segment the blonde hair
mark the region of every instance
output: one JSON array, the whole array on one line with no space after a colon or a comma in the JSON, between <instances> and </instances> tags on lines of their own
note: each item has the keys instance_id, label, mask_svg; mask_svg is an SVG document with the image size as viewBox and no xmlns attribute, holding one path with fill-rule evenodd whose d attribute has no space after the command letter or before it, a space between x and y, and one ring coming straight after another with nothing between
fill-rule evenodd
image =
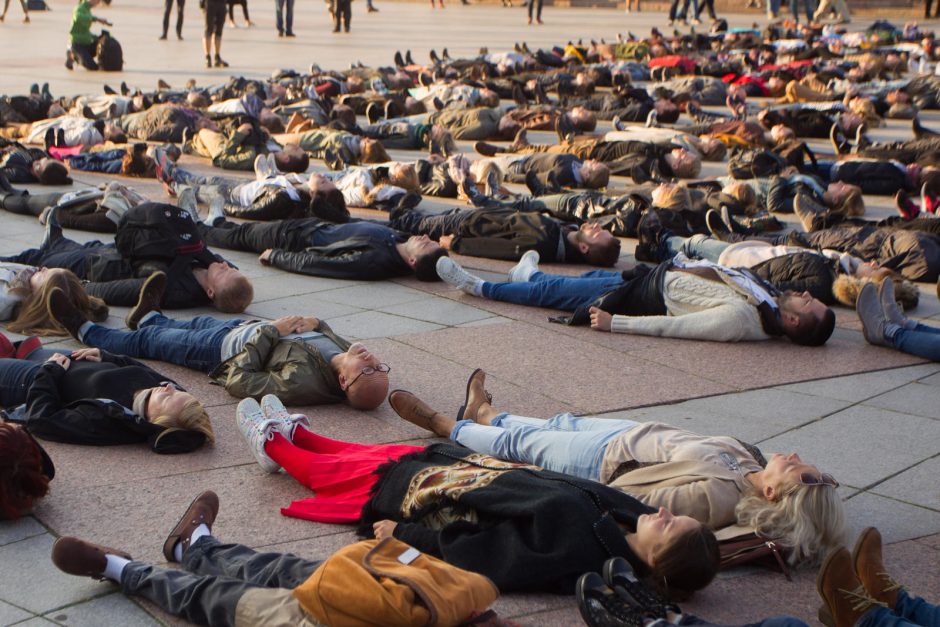
<instances>
[{"instance_id":1,"label":"blonde hair","mask_svg":"<svg viewBox=\"0 0 940 627\"><path fill-rule=\"evenodd\" d=\"M206 438L207 442L214 443L214 434L210 419L205 409L198 400L194 399L185 404L177 416L166 414L149 419L151 423L168 429L175 428L202 433Z\"/></svg>"},{"instance_id":2,"label":"blonde hair","mask_svg":"<svg viewBox=\"0 0 940 627\"><path fill-rule=\"evenodd\" d=\"M420 186L420 182L415 168L413 164L406 164L395 170L393 175L393 169L389 168L389 181L394 185L409 191L418 191Z\"/></svg>"},{"instance_id":3,"label":"blonde hair","mask_svg":"<svg viewBox=\"0 0 940 627\"><path fill-rule=\"evenodd\" d=\"M880 127L883 123L881 118L876 111L873 102L866 98L853 98L849 104L849 109L864 119L864 122L871 127Z\"/></svg>"},{"instance_id":4,"label":"blonde hair","mask_svg":"<svg viewBox=\"0 0 940 627\"><path fill-rule=\"evenodd\" d=\"M758 489L751 490L740 499L735 509L738 524L754 529L763 536L773 539L790 550L789 562L793 565L816 561L831 549L844 545L846 530L843 504L835 488L827 486L810 486L799 484L775 501L768 501Z\"/></svg>"},{"instance_id":5,"label":"blonde hair","mask_svg":"<svg viewBox=\"0 0 940 627\"><path fill-rule=\"evenodd\" d=\"M73 305L89 319L96 322L102 322L107 318L109 309L104 301L99 298L88 295L77 276L69 270L63 269L50 275L38 290L33 291L30 286L28 276L22 281L17 277L15 286L9 292L23 298L15 319L7 324L7 329L12 332L27 335L47 336L52 335L67 335L66 329L49 314L46 303L51 290L57 288L62 290Z\"/></svg>"},{"instance_id":6,"label":"blonde hair","mask_svg":"<svg viewBox=\"0 0 940 627\"><path fill-rule=\"evenodd\" d=\"M757 196L755 191L752 186L744 182L738 181L728 184L722 191L727 194L739 202L745 208L749 208L755 206L757 202Z\"/></svg>"},{"instance_id":7,"label":"blonde hair","mask_svg":"<svg viewBox=\"0 0 940 627\"><path fill-rule=\"evenodd\" d=\"M680 178L694 178L698 176L701 171L702 165L702 160L700 156L690 151L691 158L687 161L683 161L674 168L675 175Z\"/></svg>"},{"instance_id":8,"label":"blonde hair","mask_svg":"<svg viewBox=\"0 0 940 627\"><path fill-rule=\"evenodd\" d=\"M664 184L653 190L653 205L658 208L678 211L691 208L691 196L687 187L682 184Z\"/></svg>"}]
</instances>

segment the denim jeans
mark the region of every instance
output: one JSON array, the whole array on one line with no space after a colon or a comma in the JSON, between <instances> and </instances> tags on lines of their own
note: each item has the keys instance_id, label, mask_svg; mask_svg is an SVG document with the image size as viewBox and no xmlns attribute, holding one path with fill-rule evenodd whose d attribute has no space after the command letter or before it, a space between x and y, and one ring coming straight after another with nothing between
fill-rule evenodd
<instances>
[{"instance_id":1,"label":"denim jeans","mask_svg":"<svg viewBox=\"0 0 940 627\"><path fill-rule=\"evenodd\" d=\"M292 33L294 0L276 0L276 27L278 32Z\"/></svg>"},{"instance_id":2,"label":"denim jeans","mask_svg":"<svg viewBox=\"0 0 940 627\"><path fill-rule=\"evenodd\" d=\"M308 579L319 566L320 562L309 561L290 554L272 553L258 553L247 547L236 544L223 544L211 536L203 536L184 553L182 565L188 572L158 568L148 564L134 561L125 567L121 580L122 591L126 594L144 597L170 613L201 625L235 625L236 608L243 593L256 588L277 588L294 589Z\"/></svg>"},{"instance_id":3,"label":"denim jeans","mask_svg":"<svg viewBox=\"0 0 940 627\"><path fill-rule=\"evenodd\" d=\"M768 16L778 16L779 14L782 0L767 0L767 12Z\"/></svg>"},{"instance_id":4,"label":"denim jeans","mask_svg":"<svg viewBox=\"0 0 940 627\"><path fill-rule=\"evenodd\" d=\"M520 283L503 283L483 282L482 295L490 299L524 305L572 311L583 305L589 304L605 293L621 285L624 281L620 272L595 270L583 274L579 277L553 275L537 272L533 274L528 282Z\"/></svg>"},{"instance_id":5,"label":"denim jeans","mask_svg":"<svg viewBox=\"0 0 940 627\"><path fill-rule=\"evenodd\" d=\"M0 261L14 262L29 265L68 269L81 279L85 278L85 259L91 254L106 247L114 248L114 244L105 244L99 241L94 241L81 244L63 237L59 237L45 247L26 250L16 255L5 257L0 257Z\"/></svg>"},{"instance_id":6,"label":"denim jeans","mask_svg":"<svg viewBox=\"0 0 940 627\"><path fill-rule=\"evenodd\" d=\"M898 350L935 361L940 361L940 328L933 327L918 323L913 329L899 329L890 340Z\"/></svg>"},{"instance_id":7,"label":"denim jeans","mask_svg":"<svg viewBox=\"0 0 940 627\"><path fill-rule=\"evenodd\" d=\"M459 421L451 434L451 439L475 451L502 459L533 464L549 470L585 479L599 480L603 459L608 443L617 435L638 425L634 421L584 417L577 417L569 413L560 414L548 420L518 416L503 413L493 418L491 426L477 424L468 420Z\"/></svg>"},{"instance_id":8,"label":"denim jeans","mask_svg":"<svg viewBox=\"0 0 940 627\"><path fill-rule=\"evenodd\" d=\"M807 23L812 22L812 19L816 6L815 0L789 0L790 9L795 21L799 22L799 5L801 1L803 3L806 16Z\"/></svg>"},{"instance_id":9,"label":"denim jeans","mask_svg":"<svg viewBox=\"0 0 940 627\"><path fill-rule=\"evenodd\" d=\"M153 359L175 364L205 372L209 372L221 363L221 343L231 330L241 324L243 320L219 320L210 316L201 316L185 321L169 319L158 313L144 317L136 331L112 329L88 322L80 328L79 339L86 345L101 348L110 352L136 358Z\"/></svg>"},{"instance_id":10,"label":"denim jeans","mask_svg":"<svg viewBox=\"0 0 940 627\"><path fill-rule=\"evenodd\" d=\"M672 257L681 252L690 258L698 258L717 263L721 254L730 244L699 233L687 238L672 236L666 238L665 243L667 254Z\"/></svg>"}]
</instances>

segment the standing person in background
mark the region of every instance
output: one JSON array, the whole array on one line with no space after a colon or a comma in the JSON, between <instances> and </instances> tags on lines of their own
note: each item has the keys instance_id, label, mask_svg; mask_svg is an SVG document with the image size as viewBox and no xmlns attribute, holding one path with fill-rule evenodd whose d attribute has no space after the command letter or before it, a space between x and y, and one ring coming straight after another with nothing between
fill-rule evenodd
<instances>
[{"instance_id":1,"label":"standing person in background","mask_svg":"<svg viewBox=\"0 0 940 627\"><path fill-rule=\"evenodd\" d=\"M635 0L626 0L625 5L625 9L627 13L631 13L633 2ZM636 0L636 11L641 13L640 0Z\"/></svg>"},{"instance_id":2,"label":"standing person in background","mask_svg":"<svg viewBox=\"0 0 940 627\"><path fill-rule=\"evenodd\" d=\"M163 20L163 30L159 40L167 40L168 29L174 0L165 0L165 6ZM177 10L176 32L178 40L182 40L182 28L183 24L185 0L176 0Z\"/></svg>"},{"instance_id":3,"label":"standing person in background","mask_svg":"<svg viewBox=\"0 0 940 627\"><path fill-rule=\"evenodd\" d=\"M837 23L842 24L851 22L850 16L850 12L847 5L846 0L821 0L817 9L813 17L814 21L818 22L831 11L835 11L837 15Z\"/></svg>"},{"instance_id":4,"label":"standing person in background","mask_svg":"<svg viewBox=\"0 0 940 627\"><path fill-rule=\"evenodd\" d=\"M23 23L29 23L30 19L28 11L27 0L20 0L21 7L23 11L24 15ZM7 13L10 2L10 0L4 0L4 7L3 12L0 16L0 24L4 21Z\"/></svg>"},{"instance_id":5,"label":"standing person in background","mask_svg":"<svg viewBox=\"0 0 940 627\"><path fill-rule=\"evenodd\" d=\"M717 18L714 7L714 0L701 0L701 2L695 10L693 23L697 24L701 23L699 16L703 10L707 10L709 15L710 21L713 23L717 21ZM797 0L790 0L795 2Z\"/></svg>"},{"instance_id":6,"label":"standing person in background","mask_svg":"<svg viewBox=\"0 0 940 627\"><path fill-rule=\"evenodd\" d=\"M924 19L931 19L931 7L933 3L933 0L925 0L925 8ZM936 9L932 17L935 18L940 17L940 1L938 1Z\"/></svg>"},{"instance_id":7,"label":"standing person in background","mask_svg":"<svg viewBox=\"0 0 940 627\"><path fill-rule=\"evenodd\" d=\"M813 22L813 14L815 7L815 0L802 0L806 16L806 23L809 24ZM800 22L799 13L799 7L801 0L790 0L790 7L793 18L798 24Z\"/></svg>"},{"instance_id":8,"label":"standing person in background","mask_svg":"<svg viewBox=\"0 0 940 627\"><path fill-rule=\"evenodd\" d=\"M247 0L227 0L230 27L236 28L236 24L234 18L234 7L237 5L241 5L244 18L246 22L246 26L250 27L255 25L250 19L247 4Z\"/></svg>"},{"instance_id":9,"label":"standing person in background","mask_svg":"<svg viewBox=\"0 0 940 627\"><path fill-rule=\"evenodd\" d=\"M766 0L767 18L769 20L776 20L779 15L781 3L781 0ZM824 3L828 0L823 0Z\"/></svg>"},{"instance_id":10,"label":"standing person in background","mask_svg":"<svg viewBox=\"0 0 940 627\"><path fill-rule=\"evenodd\" d=\"M292 27L293 23L294 0L276 0L276 25L279 37L295 37Z\"/></svg>"},{"instance_id":11,"label":"standing person in background","mask_svg":"<svg viewBox=\"0 0 940 627\"><path fill-rule=\"evenodd\" d=\"M203 40L203 46L207 68L213 67L213 60L211 52L214 43L214 67L228 67L229 64L220 58L220 49L226 14L226 0L202 0L205 17L205 30Z\"/></svg>"},{"instance_id":12,"label":"standing person in background","mask_svg":"<svg viewBox=\"0 0 940 627\"><path fill-rule=\"evenodd\" d=\"M528 5L528 23L530 26L533 22L533 8L536 7L536 16L535 14L536 23L540 25L544 23L541 19L541 15L543 6L543 0L529 0Z\"/></svg>"},{"instance_id":13,"label":"standing person in background","mask_svg":"<svg viewBox=\"0 0 940 627\"><path fill-rule=\"evenodd\" d=\"M367 0L367 12L371 13L374 12L378 12L378 9L374 7L373 2L373 0Z\"/></svg>"},{"instance_id":14,"label":"standing person in background","mask_svg":"<svg viewBox=\"0 0 940 627\"><path fill-rule=\"evenodd\" d=\"M101 0L80 0L73 12L70 30L70 45L65 64L66 68L71 70L76 59L85 68L91 70L98 70L98 66L94 58L95 54L94 47L98 37L89 30L94 21L111 27L111 22L93 15L90 10L97 6Z\"/></svg>"},{"instance_id":15,"label":"standing person in background","mask_svg":"<svg viewBox=\"0 0 940 627\"><path fill-rule=\"evenodd\" d=\"M345 32L349 32L350 28L351 14L351 0L331 0L331 13L334 19L334 27L332 32L336 33L341 31L341 25L345 27ZM369 10L372 11L371 4Z\"/></svg>"}]
</instances>

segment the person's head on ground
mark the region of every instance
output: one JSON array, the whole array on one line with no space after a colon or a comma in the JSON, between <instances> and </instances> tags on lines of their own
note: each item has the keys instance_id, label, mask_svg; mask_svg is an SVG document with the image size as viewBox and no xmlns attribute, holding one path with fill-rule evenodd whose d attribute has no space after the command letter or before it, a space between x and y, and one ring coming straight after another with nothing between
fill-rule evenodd
<instances>
[{"instance_id":1,"label":"person's head on ground","mask_svg":"<svg viewBox=\"0 0 940 627\"><path fill-rule=\"evenodd\" d=\"M89 296L77 276L69 270L58 268L41 268L23 280L18 277L10 285L10 292L23 299L18 308L16 318L7 324L7 329L13 332L30 335L66 335L66 329L49 314L46 304L49 294L55 288L61 289L70 301L86 318L96 322L103 322L108 316L108 307L100 298Z\"/></svg>"},{"instance_id":2,"label":"person's head on ground","mask_svg":"<svg viewBox=\"0 0 940 627\"><path fill-rule=\"evenodd\" d=\"M143 143L137 143L127 149L122 159L120 174L128 176L154 178L156 175L156 162L146 153L147 145Z\"/></svg>"},{"instance_id":3,"label":"person's head on ground","mask_svg":"<svg viewBox=\"0 0 940 627\"><path fill-rule=\"evenodd\" d=\"M742 207L747 209L755 207L757 203L757 196L754 188L742 181L734 181L725 186L722 190L722 192L735 199Z\"/></svg>"},{"instance_id":4,"label":"person's head on ground","mask_svg":"<svg viewBox=\"0 0 940 627\"><path fill-rule=\"evenodd\" d=\"M662 183L652 190L651 197L652 206L657 208L678 211L686 210L691 208L691 196L689 190L684 184L670 183Z\"/></svg>"},{"instance_id":5,"label":"person's head on ground","mask_svg":"<svg viewBox=\"0 0 940 627\"><path fill-rule=\"evenodd\" d=\"M337 373L337 379L341 388L345 393L351 406L357 409L370 410L379 406L385 399L388 393L390 368L364 346L358 342L352 344L346 352L334 357L333 365Z\"/></svg>"},{"instance_id":6,"label":"person's head on ground","mask_svg":"<svg viewBox=\"0 0 940 627\"><path fill-rule=\"evenodd\" d=\"M823 194L823 201L834 210L848 216L864 215L865 207L861 189L859 186L843 182L833 182L828 185L827 189Z\"/></svg>"},{"instance_id":7,"label":"person's head on ground","mask_svg":"<svg viewBox=\"0 0 940 627\"><path fill-rule=\"evenodd\" d=\"M337 223L343 223L348 221L350 215L342 192L338 189L333 181L318 173L311 173L307 183L311 198L309 207L312 215L321 219Z\"/></svg>"},{"instance_id":8,"label":"person's head on ground","mask_svg":"<svg viewBox=\"0 0 940 627\"><path fill-rule=\"evenodd\" d=\"M620 241L596 222L586 222L581 225L578 230L573 233L574 242L581 254L589 264L604 267L610 267L616 264L620 255Z\"/></svg>"},{"instance_id":9,"label":"person's head on ground","mask_svg":"<svg viewBox=\"0 0 940 627\"><path fill-rule=\"evenodd\" d=\"M579 172L582 179L582 187L589 189L598 189L608 186L610 175L610 169L605 163L592 159L588 159L583 162L579 168Z\"/></svg>"},{"instance_id":10,"label":"person's head on ground","mask_svg":"<svg viewBox=\"0 0 940 627\"><path fill-rule=\"evenodd\" d=\"M665 160L676 176L680 178L694 178L698 176L701 170L701 157L684 148L675 148L665 156Z\"/></svg>"},{"instance_id":11,"label":"person's head on ground","mask_svg":"<svg viewBox=\"0 0 940 627\"><path fill-rule=\"evenodd\" d=\"M522 127L521 123L512 117L509 112L501 117L498 123L498 131L499 139L508 140L512 140Z\"/></svg>"},{"instance_id":12,"label":"person's head on ground","mask_svg":"<svg viewBox=\"0 0 940 627\"><path fill-rule=\"evenodd\" d=\"M105 122L102 134L105 141L109 141L118 144L122 144L127 143L127 135L119 126L111 122Z\"/></svg>"},{"instance_id":13,"label":"person's head on ground","mask_svg":"<svg viewBox=\"0 0 940 627\"><path fill-rule=\"evenodd\" d=\"M214 434L210 419L204 407L193 395L180 389L174 383L165 383L163 385L139 391L135 399L135 407L139 406L143 408L143 417L149 422L165 429L179 429L201 433L209 443L214 441Z\"/></svg>"},{"instance_id":14,"label":"person's head on ground","mask_svg":"<svg viewBox=\"0 0 940 627\"><path fill-rule=\"evenodd\" d=\"M723 161L727 155L727 147L719 138L706 135L700 138L698 147L703 156L704 160L715 162Z\"/></svg>"},{"instance_id":15,"label":"person's head on ground","mask_svg":"<svg viewBox=\"0 0 940 627\"><path fill-rule=\"evenodd\" d=\"M498 94L492 90L487 88L484 88L479 90L479 105L482 107L487 107L489 108L498 107L500 102L500 98Z\"/></svg>"},{"instance_id":16,"label":"person's head on ground","mask_svg":"<svg viewBox=\"0 0 940 627\"><path fill-rule=\"evenodd\" d=\"M795 139L796 135L793 129L782 124L777 124L772 127L770 131L770 137L773 144L780 144Z\"/></svg>"},{"instance_id":17,"label":"person's head on ground","mask_svg":"<svg viewBox=\"0 0 940 627\"><path fill-rule=\"evenodd\" d=\"M662 98L654 101L654 109L657 114L658 122L670 124L675 122L678 120L680 113L679 107L673 101Z\"/></svg>"},{"instance_id":18,"label":"person's head on ground","mask_svg":"<svg viewBox=\"0 0 940 627\"><path fill-rule=\"evenodd\" d=\"M597 121L596 114L583 106L576 106L566 113L573 125L582 133L589 133L594 131L596 127Z\"/></svg>"},{"instance_id":19,"label":"person's head on ground","mask_svg":"<svg viewBox=\"0 0 940 627\"><path fill-rule=\"evenodd\" d=\"M360 139L361 163L384 163L392 160L382 144L378 140L364 137Z\"/></svg>"},{"instance_id":20,"label":"person's head on ground","mask_svg":"<svg viewBox=\"0 0 940 627\"><path fill-rule=\"evenodd\" d=\"M393 185L409 191L419 191L420 183L414 164L397 162L391 165L388 172L389 182Z\"/></svg>"},{"instance_id":21,"label":"person's head on ground","mask_svg":"<svg viewBox=\"0 0 940 627\"><path fill-rule=\"evenodd\" d=\"M15 519L32 511L34 504L48 493L50 477L46 472L42 450L29 433L19 425L0 421L0 519Z\"/></svg>"},{"instance_id":22,"label":"person's head on ground","mask_svg":"<svg viewBox=\"0 0 940 627\"><path fill-rule=\"evenodd\" d=\"M72 179L70 178L68 168L61 162L51 158L42 158L34 161L31 166L31 171L41 185L68 185L72 183Z\"/></svg>"},{"instance_id":23,"label":"person's head on ground","mask_svg":"<svg viewBox=\"0 0 940 627\"><path fill-rule=\"evenodd\" d=\"M807 346L822 346L830 338L835 326L835 316L831 309L814 297L807 291L802 292L786 291L777 300L784 334L795 344Z\"/></svg>"},{"instance_id":24,"label":"person's head on ground","mask_svg":"<svg viewBox=\"0 0 940 627\"><path fill-rule=\"evenodd\" d=\"M439 258L449 254L438 242L430 239L427 235L413 235L399 246L399 252L406 263L414 270L416 278L422 281L431 282L440 280L436 270L436 263Z\"/></svg>"},{"instance_id":25,"label":"person's head on ground","mask_svg":"<svg viewBox=\"0 0 940 627\"><path fill-rule=\"evenodd\" d=\"M224 262L217 261L209 265L206 273L205 292L218 310L227 313L242 313L253 300L253 287L249 279L242 274L240 270Z\"/></svg>"},{"instance_id":26,"label":"person's head on ground","mask_svg":"<svg viewBox=\"0 0 940 627\"><path fill-rule=\"evenodd\" d=\"M642 515L638 519L635 533L626 537L632 551L648 566L647 579L663 595L676 600L681 600L693 592L707 586L717 573L720 557L718 542L713 532L700 522L688 516L676 516L663 507L656 512Z\"/></svg>"},{"instance_id":27,"label":"person's head on ground","mask_svg":"<svg viewBox=\"0 0 940 627\"><path fill-rule=\"evenodd\" d=\"M274 160L277 167L281 172L287 172L302 173L306 171L309 166L309 156L298 144L286 144L282 150L274 153Z\"/></svg>"},{"instance_id":28,"label":"person's head on ground","mask_svg":"<svg viewBox=\"0 0 940 627\"><path fill-rule=\"evenodd\" d=\"M771 538L790 549L790 562L795 564L816 559L844 541L846 532L843 503L836 489L839 484L832 476L821 472L816 466L804 463L796 452L788 455L776 454L771 456L764 470L747 476L753 487L740 499L735 510L738 524L755 529L765 537Z\"/></svg>"}]
</instances>

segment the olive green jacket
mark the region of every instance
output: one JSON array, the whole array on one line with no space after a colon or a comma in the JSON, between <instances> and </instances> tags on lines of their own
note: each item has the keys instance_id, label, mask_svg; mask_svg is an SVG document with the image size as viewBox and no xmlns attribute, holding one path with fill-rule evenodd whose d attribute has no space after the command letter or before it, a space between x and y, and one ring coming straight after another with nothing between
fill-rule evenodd
<instances>
[{"instance_id":1,"label":"olive green jacket","mask_svg":"<svg viewBox=\"0 0 940 627\"><path fill-rule=\"evenodd\" d=\"M274 325L265 325L246 343L242 351L222 363L210 375L214 382L225 387L230 394L238 398L251 397L258 399L267 394L275 394L286 405L310 405L336 403L345 400L346 396L328 362L315 347L301 340L281 338ZM351 343L337 335L322 320L316 330L335 342L340 349L347 350Z\"/></svg>"}]
</instances>

